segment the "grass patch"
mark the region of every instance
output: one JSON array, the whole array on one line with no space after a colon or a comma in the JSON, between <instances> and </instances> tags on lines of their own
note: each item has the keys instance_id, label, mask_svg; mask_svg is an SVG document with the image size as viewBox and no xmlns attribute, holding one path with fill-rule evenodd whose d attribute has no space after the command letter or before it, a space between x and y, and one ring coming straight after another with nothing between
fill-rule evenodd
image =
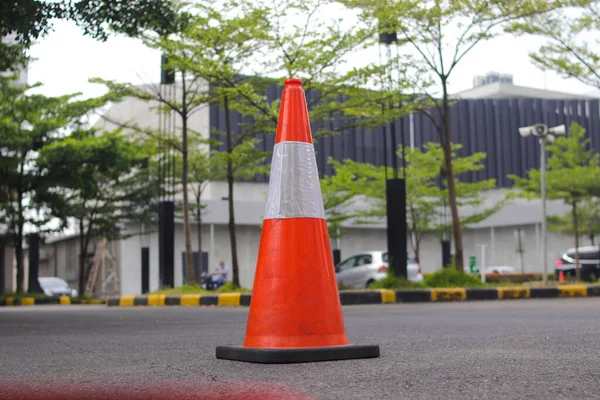
<instances>
[{"instance_id":1,"label":"grass patch","mask_svg":"<svg viewBox=\"0 0 600 400\"><path fill-rule=\"evenodd\" d=\"M0 299L13 298L17 299L28 298L42 299L59 298L64 296L48 296L43 293L35 293L13 292L8 292L0 294ZM77 297L69 296L65 296L71 298L71 300L80 301L86 301L99 300L99 297L81 296L75 296Z\"/></svg>"},{"instance_id":2,"label":"grass patch","mask_svg":"<svg viewBox=\"0 0 600 400\"><path fill-rule=\"evenodd\" d=\"M231 282L227 282L217 290L207 290L196 284L185 284L182 286L174 288L169 288L158 290L154 292L150 293L151 294L178 295L195 294L207 294L230 293L248 293L252 290L245 288L235 288Z\"/></svg>"},{"instance_id":3,"label":"grass patch","mask_svg":"<svg viewBox=\"0 0 600 400\"><path fill-rule=\"evenodd\" d=\"M50 296L47 296L43 293L35 293L15 292L8 292L0 294L0 298L14 297L12 298L24 298L28 297L39 298L47 298Z\"/></svg>"},{"instance_id":4,"label":"grass patch","mask_svg":"<svg viewBox=\"0 0 600 400\"><path fill-rule=\"evenodd\" d=\"M454 268L444 268L429 275L424 278L424 284L430 288L475 288L489 286L482 282L481 281L481 277L467 274Z\"/></svg>"},{"instance_id":5,"label":"grass patch","mask_svg":"<svg viewBox=\"0 0 600 400\"><path fill-rule=\"evenodd\" d=\"M423 283L410 281L404 278L401 278L390 275L380 280L374 282L369 285L369 289L395 289L399 290L404 289L422 289L427 287Z\"/></svg>"}]
</instances>

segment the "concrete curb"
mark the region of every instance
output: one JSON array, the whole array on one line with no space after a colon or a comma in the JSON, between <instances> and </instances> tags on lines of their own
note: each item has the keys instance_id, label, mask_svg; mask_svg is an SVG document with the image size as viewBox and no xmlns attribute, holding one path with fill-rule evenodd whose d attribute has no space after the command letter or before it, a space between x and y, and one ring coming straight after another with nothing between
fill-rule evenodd
<instances>
[{"instance_id":1,"label":"concrete curb","mask_svg":"<svg viewBox=\"0 0 600 400\"><path fill-rule=\"evenodd\" d=\"M520 287L474 288L456 288L412 290L390 290L386 289L378 290L340 291L340 300L343 305L431 302L466 301L497 300L559 298L586 297L600 297L600 286L574 285L563 285L565 286L532 288ZM251 293L220 293L222 294L198 295L148 295L115 297L107 299L107 307L154 306L250 306Z\"/></svg>"},{"instance_id":2,"label":"concrete curb","mask_svg":"<svg viewBox=\"0 0 600 400\"><path fill-rule=\"evenodd\" d=\"M84 300L76 299L66 296L60 297L37 298L31 297L12 297L0 298L0 306L22 306L45 305L95 305L106 304L105 300L98 299Z\"/></svg>"}]
</instances>

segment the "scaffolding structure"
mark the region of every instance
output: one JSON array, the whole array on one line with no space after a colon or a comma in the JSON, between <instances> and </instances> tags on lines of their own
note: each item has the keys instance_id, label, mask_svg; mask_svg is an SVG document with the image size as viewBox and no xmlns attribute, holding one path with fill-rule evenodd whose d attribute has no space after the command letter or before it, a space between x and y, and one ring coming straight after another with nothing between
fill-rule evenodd
<instances>
[{"instance_id":1,"label":"scaffolding structure","mask_svg":"<svg viewBox=\"0 0 600 400\"><path fill-rule=\"evenodd\" d=\"M116 257L116 245L114 239L109 242L106 238L102 238L95 252L93 263L87 279L85 291L85 296L98 296L102 297L119 295L120 290L119 286L118 267ZM112 281L112 287L108 286ZM99 279L100 285L97 284Z\"/></svg>"}]
</instances>

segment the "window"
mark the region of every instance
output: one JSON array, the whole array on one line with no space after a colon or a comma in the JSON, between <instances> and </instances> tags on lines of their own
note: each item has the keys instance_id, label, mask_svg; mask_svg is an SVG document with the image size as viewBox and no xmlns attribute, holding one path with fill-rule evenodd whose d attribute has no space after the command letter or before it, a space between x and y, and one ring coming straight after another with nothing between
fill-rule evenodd
<instances>
[{"instance_id":1,"label":"window","mask_svg":"<svg viewBox=\"0 0 600 400\"><path fill-rule=\"evenodd\" d=\"M590 251L592 252L583 252L579 255L581 260L600 260L600 252L594 251ZM576 255L573 255L573 259L575 256Z\"/></svg>"},{"instance_id":2,"label":"window","mask_svg":"<svg viewBox=\"0 0 600 400\"><path fill-rule=\"evenodd\" d=\"M600 252L596 251L581 251L579 254L579 260L600 260ZM567 257L569 262L574 262L576 257L575 252L567 252L565 256Z\"/></svg>"},{"instance_id":3,"label":"window","mask_svg":"<svg viewBox=\"0 0 600 400\"><path fill-rule=\"evenodd\" d=\"M370 255L361 255L356 257L356 262L354 266L358 267L359 266L372 264L372 256Z\"/></svg>"},{"instance_id":4,"label":"window","mask_svg":"<svg viewBox=\"0 0 600 400\"><path fill-rule=\"evenodd\" d=\"M350 269L354 266L356 261L356 257L352 257L345 260L336 266L336 271L339 272L345 271Z\"/></svg>"}]
</instances>

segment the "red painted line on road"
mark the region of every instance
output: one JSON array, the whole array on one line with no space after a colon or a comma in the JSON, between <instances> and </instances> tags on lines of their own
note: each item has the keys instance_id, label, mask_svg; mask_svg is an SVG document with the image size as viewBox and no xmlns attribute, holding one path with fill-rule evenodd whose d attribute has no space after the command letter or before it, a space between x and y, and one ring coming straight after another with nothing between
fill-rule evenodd
<instances>
[{"instance_id":1,"label":"red painted line on road","mask_svg":"<svg viewBox=\"0 0 600 400\"><path fill-rule=\"evenodd\" d=\"M129 385L120 384L116 385L106 382L91 384L75 384L71 381L67 383L54 382L39 382L34 379L26 381L0 381L0 400L82 400L168 400L172 399L183 400L256 400L274 399L285 400L313 400L313 398L302 392L280 385L250 382L244 383L217 382L194 384L175 382L163 382L150 385L137 383Z\"/></svg>"}]
</instances>

